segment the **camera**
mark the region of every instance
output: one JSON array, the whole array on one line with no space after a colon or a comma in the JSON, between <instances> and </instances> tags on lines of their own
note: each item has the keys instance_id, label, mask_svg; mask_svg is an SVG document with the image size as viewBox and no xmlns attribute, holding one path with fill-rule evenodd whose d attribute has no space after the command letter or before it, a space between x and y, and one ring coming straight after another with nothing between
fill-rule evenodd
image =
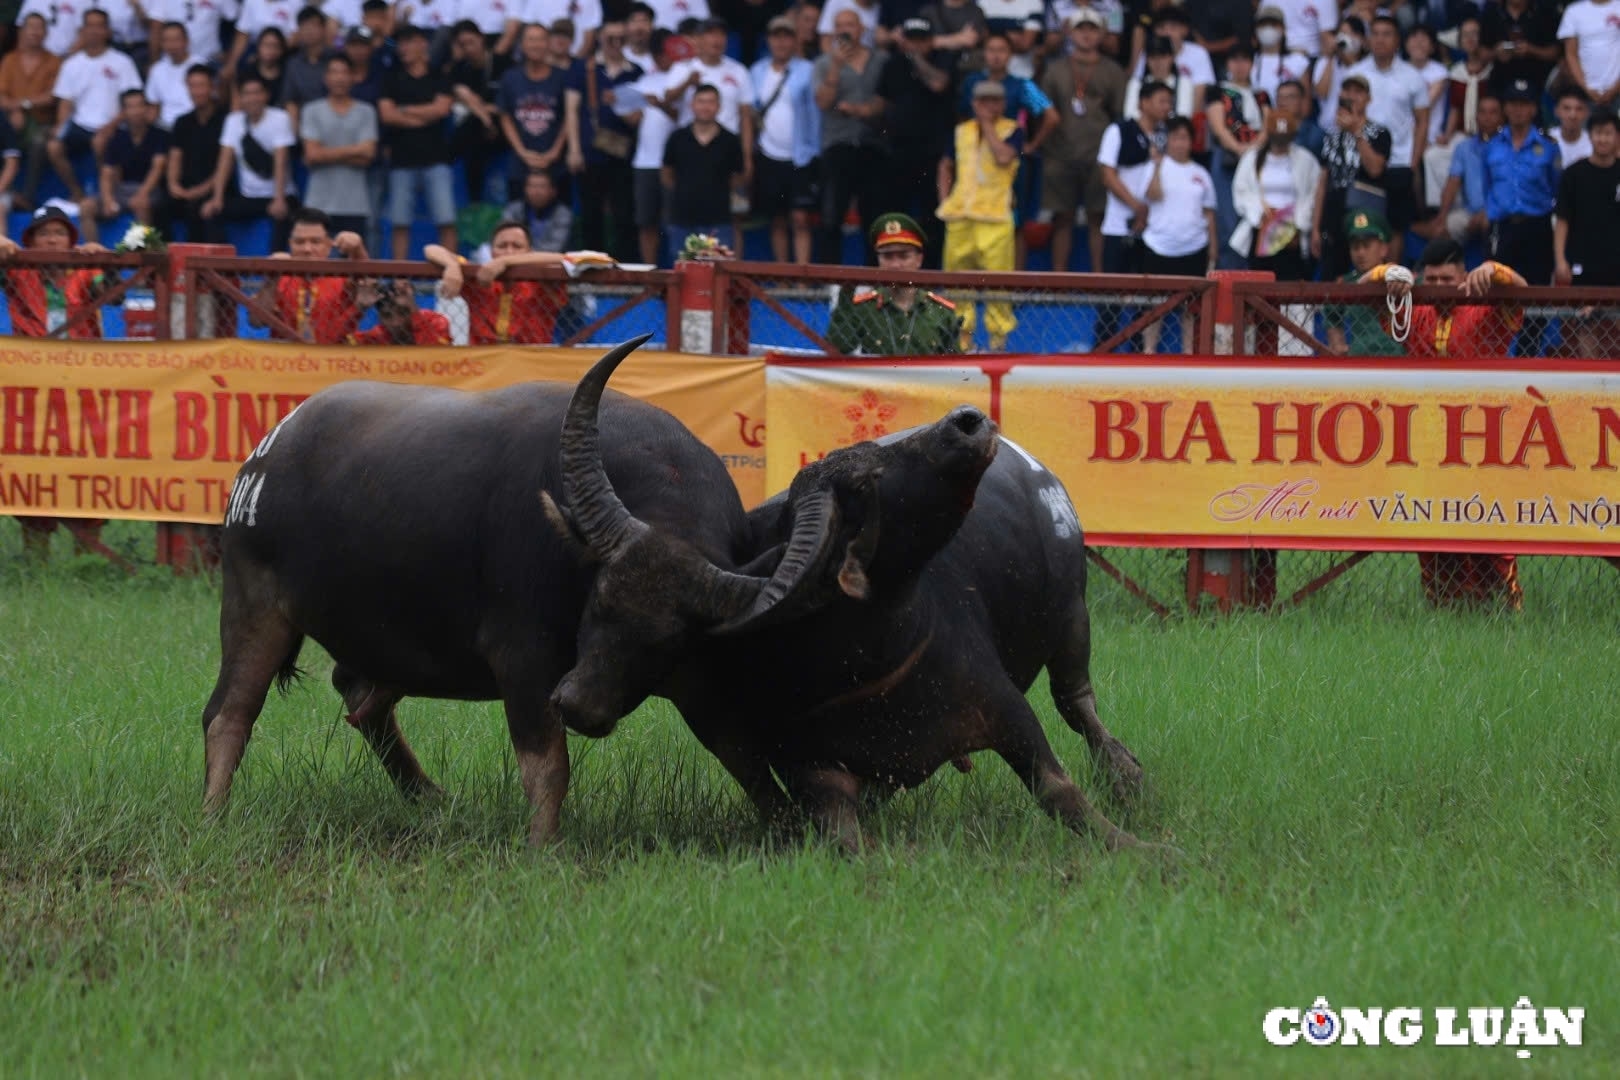
<instances>
[{"instance_id":1,"label":"camera","mask_svg":"<svg viewBox=\"0 0 1620 1080\"><path fill-rule=\"evenodd\" d=\"M1360 42L1354 37L1348 34L1342 33L1336 37L1336 45L1338 50L1342 52L1360 52Z\"/></svg>"},{"instance_id":2,"label":"camera","mask_svg":"<svg viewBox=\"0 0 1620 1080\"><path fill-rule=\"evenodd\" d=\"M1341 96L1338 100L1337 105L1338 109L1345 112L1354 112L1353 102L1349 99Z\"/></svg>"},{"instance_id":3,"label":"camera","mask_svg":"<svg viewBox=\"0 0 1620 1080\"><path fill-rule=\"evenodd\" d=\"M851 47L854 43L854 38L848 34L838 34L835 39L839 45L846 48Z\"/></svg>"}]
</instances>

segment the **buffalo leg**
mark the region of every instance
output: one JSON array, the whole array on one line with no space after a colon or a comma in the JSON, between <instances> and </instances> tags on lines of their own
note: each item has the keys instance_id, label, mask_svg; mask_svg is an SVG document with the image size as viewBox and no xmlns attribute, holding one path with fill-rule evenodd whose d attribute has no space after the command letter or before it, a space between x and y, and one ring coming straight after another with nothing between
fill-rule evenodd
<instances>
[{"instance_id":1,"label":"buffalo leg","mask_svg":"<svg viewBox=\"0 0 1620 1080\"><path fill-rule=\"evenodd\" d=\"M249 618L236 615L229 606L222 620L222 658L219 676L202 718L205 737L205 811L212 813L222 810L228 800L232 780L272 682L278 672L296 656L303 636L276 612L265 608Z\"/></svg>"},{"instance_id":2,"label":"buffalo leg","mask_svg":"<svg viewBox=\"0 0 1620 1080\"><path fill-rule=\"evenodd\" d=\"M1029 789L1043 809L1073 830L1098 836L1109 850L1141 846L1141 841L1109 820L1093 806L1065 771L1053 752L1038 719L1024 698L1009 684L1005 702L996 714L992 730L993 749L1003 758Z\"/></svg>"},{"instance_id":3,"label":"buffalo leg","mask_svg":"<svg viewBox=\"0 0 1620 1080\"><path fill-rule=\"evenodd\" d=\"M767 827L774 830L790 828L803 820L778 783L767 760L738 742L712 730L696 731L700 742L721 764L744 791Z\"/></svg>"},{"instance_id":4,"label":"buffalo leg","mask_svg":"<svg viewBox=\"0 0 1620 1080\"><path fill-rule=\"evenodd\" d=\"M401 794L409 798L435 797L443 794L425 773L399 727L395 707L404 695L396 691L377 686L343 665L337 665L331 679L344 700L349 720L360 732Z\"/></svg>"},{"instance_id":5,"label":"buffalo leg","mask_svg":"<svg viewBox=\"0 0 1620 1080\"><path fill-rule=\"evenodd\" d=\"M803 807L817 830L852 854L859 854L865 842L857 813L862 784L850 771L837 767L799 769L785 778L790 795Z\"/></svg>"},{"instance_id":6,"label":"buffalo leg","mask_svg":"<svg viewBox=\"0 0 1620 1080\"><path fill-rule=\"evenodd\" d=\"M529 837L530 846L541 847L556 842L560 832L560 810L569 784L570 764L563 725L548 704L548 692L526 688L508 693L504 700L509 729L523 787L533 809Z\"/></svg>"},{"instance_id":7,"label":"buffalo leg","mask_svg":"<svg viewBox=\"0 0 1620 1080\"><path fill-rule=\"evenodd\" d=\"M1082 600L1070 621L1066 640L1048 664L1050 689L1055 704L1068 726L1085 739L1093 755L1108 776L1115 798L1123 804L1130 804L1139 796L1143 785L1143 770L1136 756L1103 725L1099 718L1095 694L1089 673L1090 649L1089 614Z\"/></svg>"}]
</instances>

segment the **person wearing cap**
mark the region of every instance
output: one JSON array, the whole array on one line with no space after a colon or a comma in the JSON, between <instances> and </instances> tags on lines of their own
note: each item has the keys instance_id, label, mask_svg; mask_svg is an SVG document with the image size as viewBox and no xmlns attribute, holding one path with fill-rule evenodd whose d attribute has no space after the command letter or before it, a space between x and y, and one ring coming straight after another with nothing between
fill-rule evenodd
<instances>
[{"instance_id":1,"label":"person wearing cap","mask_svg":"<svg viewBox=\"0 0 1620 1080\"><path fill-rule=\"evenodd\" d=\"M1552 218L1559 186L1560 166L1558 145L1536 128L1540 90L1520 80L1508 87L1503 97L1507 125L1485 148L1486 212L1492 228L1492 259L1516 266L1528 281L1538 285L1551 284L1553 267Z\"/></svg>"},{"instance_id":2,"label":"person wearing cap","mask_svg":"<svg viewBox=\"0 0 1620 1080\"><path fill-rule=\"evenodd\" d=\"M33 213L18 242L0 235L0 285L7 296L13 336L23 338L65 337L75 340L96 340L102 337L100 302L113 280L98 268L14 267L7 265L20 249L58 254L76 251L85 254L104 254L108 249L97 243L80 244L78 228L71 217L57 205L47 204ZM100 520L30 516L20 518L25 550L38 559L46 554L51 534L59 523L73 533L79 551L99 544Z\"/></svg>"},{"instance_id":3,"label":"person wearing cap","mask_svg":"<svg viewBox=\"0 0 1620 1080\"><path fill-rule=\"evenodd\" d=\"M1383 180L1388 200L1385 213L1398 237L1415 221L1422 194L1418 170L1428 139L1430 89L1420 72L1399 56L1400 32L1396 18L1386 13L1375 15L1369 28L1369 55L1349 70L1366 78L1371 95L1366 113L1391 133L1391 149Z\"/></svg>"},{"instance_id":4,"label":"person wearing cap","mask_svg":"<svg viewBox=\"0 0 1620 1080\"><path fill-rule=\"evenodd\" d=\"M845 290L832 314L826 339L842 354L921 356L956 353L959 346L960 323L953 303L941 295L903 283L903 276L922 268L924 240L916 221L901 212L879 216L869 233L879 268L902 279L901 284Z\"/></svg>"},{"instance_id":5,"label":"person wearing cap","mask_svg":"<svg viewBox=\"0 0 1620 1080\"><path fill-rule=\"evenodd\" d=\"M1314 265L1310 255L1310 238L1321 168L1314 156L1294 143L1298 126L1291 115L1274 111L1265 122L1264 137L1252 146L1241 157L1233 178L1233 203L1240 222L1230 236L1229 248L1247 258L1249 270L1270 271L1278 281L1308 281Z\"/></svg>"},{"instance_id":6,"label":"person wearing cap","mask_svg":"<svg viewBox=\"0 0 1620 1080\"><path fill-rule=\"evenodd\" d=\"M569 56L583 61L595 54L599 31L604 21L603 8L599 0L523 0L512 9L522 17L509 20L520 25L529 21L551 27L553 36L557 35L559 24L565 24L568 31L566 49Z\"/></svg>"},{"instance_id":7,"label":"person wearing cap","mask_svg":"<svg viewBox=\"0 0 1620 1080\"><path fill-rule=\"evenodd\" d=\"M1385 323L1387 309L1381 304L1343 304L1324 306L1323 313L1328 345L1336 356L1405 356L1407 347L1389 333ZM1389 249L1393 234L1386 219L1377 210L1353 210L1346 215L1344 230L1348 243L1351 267L1339 280L1348 283L1358 283L1376 267L1385 265L1390 259Z\"/></svg>"},{"instance_id":8,"label":"person wearing cap","mask_svg":"<svg viewBox=\"0 0 1620 1080\"><path fill-rule=\"evenodd\" d=\"M1000 83L988 80L978 83L973 90L974 118L957 125L952 144L939 164L939 219L946 224L942 267L947 271L1012 272L1016 264L1013 215L1013 187L1024 137L1017 122L1004 116L1005 92ZM1017 326L1011 304L1004 301L986 304L986 326L992 351L1004 351L1008 335ZM963 349L967 352L975 326L975 304L970 302L961 310Z\"/></svg>"},{"instance_id":9,"label":"person wearing cap","mask_svg":"<svg viewBox=\"0 0 1620 1080\"><path fill-rule=\"evenodd\" d=\"M1280 84L1291 79L1307 79L1312 62L1301 53L1288 49L1286 45L1285 18L1281 9L1274 4L1266 4L1259 9L1255 18L1255 35L1256 47L1250 79L1252 85L1258 93L1264 93L1269 101L1276 101Z\"/></svg>"},{"instance_id":10,"label":"person wearing cap","mask_svg":"<svg viewBox=\"0 0 1620 1080\"><path fill-rule=\"evenodd\" d=\"M1383 213L1388 201L1382 181L1393 142L1389 132L1366 115L1370 93L1364 76L1347 76L1341 85L1334 115L1334 130L1325 137L1321 157L1323 168L1313 214L1314 255L1321 260L1324 276L1329 281L1342 275L1349 266L1348 252L1340 227L1348 209L1376 209Z\"/></svg>"},{"instance_id":11,"label":"person wearing cap","mask_svg":"<svg viewBox=\"0 0 1620 1080\"><path fill-rule=\"evenodd\" d=\"M813 65L798 54L797 30L792 18L779 14L767 26L767 55L756 61L750 70L754 127L758 133L751 211L769 221L772 251L775 261L808 264L812 253L811 214L817 205L816 161L820 147L820 113L814 102Z\"/></svg>"},{"instance_id":12,"label":"person wearing cap","mask_svg":"<svg viewBox=\"0 0 1620 1080\"><path fill-rule=\"evenodd\" d=\"M878 95L883 101L892 180L885 206L908 213L921 224L925 242L925 267L938 268L941 264L943 228L935 213L938 202L938 171L940 159L949 150L954 124L954 115L949 54L934 48L934 26L928 17L916 16L905 20L891 43L891 54L879 80Z\"/></svg>"},{"instance_id":13,"label":"person wearing cap","mask_svg":"<svg viewBox=\"0 0 1620 1080\"><path fill-rule=\"evenodd\" d=\"M1098 272L1102 265L1103 238L1100 226L1107 207L1107 191L1097 159L1103 137L1111 125L1122 117L1127 80L1122 66L1101 52L1107 22L1101 13L1089 6L1077 8L1068 18L1070 49L1067 55L1050 58L1040 81L1041 90L1053 103L1059 123L1047 145L1043 167L1042 208L1052 215L1052 269L1061 272L1069 270L1077 208L1084 208L1091 269Z\"/></svg>"}]
</instances>

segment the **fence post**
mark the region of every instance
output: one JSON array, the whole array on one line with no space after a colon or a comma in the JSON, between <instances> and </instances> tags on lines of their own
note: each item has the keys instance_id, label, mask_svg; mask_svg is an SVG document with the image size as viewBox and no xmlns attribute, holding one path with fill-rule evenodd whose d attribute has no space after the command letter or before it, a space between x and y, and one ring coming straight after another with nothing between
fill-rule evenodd
<instances>
[{"instance_id":1,"label":"fence post","mask_svg":"<svg viewBox=\"0 0 1620 1080\"><path fill-rule=\"evenodd\" d=\"M678 341L671 343L672 348L688 353L710 354L715 352L717 319L716 268L714 263L700 260L683 260L675 262L674 271L678 278L677 290L679 298L680 332Z\"/></svg>"},{"instance_id":2,"label":"fence post","mask_svg":"<svg viewBox=\"0 0 1620 1080\"><path fill-rule=\"evenodd\" d=\"M1189 607L1196 607L1203 596L1213 597L1219 611L1228 612L1240 607L1269 606L1275 595L1275 553L1241 548L1226 549L1189 550L1187 562L1187 598ZM1208 276L1215 281L1213 350L1216 355L1234 355L1244 353L1244 324L1232 284L1241 281L1275 281L1274 274L1267 272L1239 271L1215 271Z\"/></svg>"},{"instance_id":3,"label":"fence post","mask_svg":"<svg viewBox=\"0 0 1620 1080\"><path fill-rule=\"evenodd\" d=\"M163 271L167 276L155 293L160 313L157 318L160 339L181 340L188 337L209 338L217 335L217 312L213 298L198 289L185 268L189 258L197 256L230 256L235 254L234 245L177 243L169 246L167 264ZM175 574L182 575L217 566L219 561L219 527L179 522L158 522L156 563L170 566Z\"/></svg>"}]
</instances>

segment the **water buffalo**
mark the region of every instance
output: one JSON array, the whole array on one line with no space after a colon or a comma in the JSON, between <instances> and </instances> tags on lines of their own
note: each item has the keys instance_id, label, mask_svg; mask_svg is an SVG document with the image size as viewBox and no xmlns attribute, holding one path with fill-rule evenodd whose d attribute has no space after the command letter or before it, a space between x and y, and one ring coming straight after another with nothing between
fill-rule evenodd
<instances>
[{"instance_id":1,"label":"water buffalo","mask_svg":"<svg viewBox=\"0 0 1620 1080\"><path fill-rule=\"evenodd\" d=\"M207 809L221 809L271 683L290 681L305 636L316 639L337 661L333 679L356 725L397 786L409 795L436 791L400 732L393 708L403 696L502 701L526 794L533 807L530 842L553 839L569 773L564 727L548 700L576 659L576 639L606 644L591 660L593 693L571 682L568 722L586 734L602 734L657 686L698 636L718 625L741 630L781 615L804 590L806 560L827 520L809 512L798 518L799 534L769 550L770 577L747 566L753 534L733 484L717 456L670 414L617 393L600 402L608 437L595 440L595 394L589 447L563 431L571 387L534 382L482 394L356 381L316 393L280 423L246 460L232 488L224 531L220 671L204 713ZM570 530L589 532L607 558L584 561ZM572 511L566 514L554 504L569 470ZM613 349L610 368L647 338Z\"/></svg>"},{"instance_id":2,"label":"water buffalo","mask_svg":"<svg viewBox=\"0 0 1620 1080\"><path fill-rule=\"evenodd\" d=\"M784 550L816 540L796 556L818 594L791 615L720 627L724 649L701 643L694 661L672 672L666 690L699 740L718 756L768 820L804 810L819 827L852 849L862 844L857 814L862 797L917 786L942 765L982 749L996 750L1049 812L1075 830L1096 832L1111 849L1140 843L1094 808L1058 762L1025 695L1043 666L1048 669L1054 701L1068 725L1084 737L1123 800L1133 796L1143 775L1136 758L1099 720L1089 672L1090 642L1084 537L1064 485L1031 455L999 436L993 423L976 409L961 407L934 425L836 451L798 473L788 492L752 512L756 550ZM607 568L617 556L604 526L635 528L605 482L590 491L592 527L582 531ZM616 361L603 360L581 382L568 418L570 443L595 448L593 405ZM581 639L581 665L563 681L554 699L566 716L599 678L590 664L612 649L592 647L588 629Z\"/></svg>"}]
</instances>

